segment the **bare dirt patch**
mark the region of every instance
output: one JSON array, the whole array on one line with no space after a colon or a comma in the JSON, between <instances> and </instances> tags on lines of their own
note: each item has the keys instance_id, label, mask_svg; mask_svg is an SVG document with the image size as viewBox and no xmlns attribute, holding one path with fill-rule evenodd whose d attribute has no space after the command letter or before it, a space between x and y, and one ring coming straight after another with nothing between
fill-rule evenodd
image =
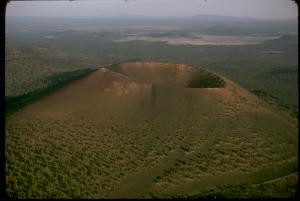
<instances>
[{"instance_id":1,"label":"bare dirt patch","mask_svg":"<svg viewBox=\"0 0 300 201\"><path fill-rule=\"evenodd\" d=\"M199 35L198 38L191 38L179 37L175 38L171 37L159 37L137 36L129 36L114 40L116 42L125 42L136 41L141 40L139 41L158 42L165 42L171 45L193 45L197 46L206 45L250 45L259 44L269 40L273 40L278 38L279 37L265 36L223 36L203 35Z\"/></svg>"}]
</instances>

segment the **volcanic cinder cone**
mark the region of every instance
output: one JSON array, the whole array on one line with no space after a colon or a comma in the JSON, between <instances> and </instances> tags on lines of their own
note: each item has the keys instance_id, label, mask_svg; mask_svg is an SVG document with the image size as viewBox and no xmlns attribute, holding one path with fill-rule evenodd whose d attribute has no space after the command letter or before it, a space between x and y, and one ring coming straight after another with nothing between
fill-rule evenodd
<instances>
[{"instance_id":1,"label":"volcanic cinder cone","mask_svg":"<svg viewBox=\"0 0 300 201\"><path fill-rule=\"evenodd\" d=\"M226 78L204 69L193 68L185 65L150 62L129 62L101 69L82 79L72 83L27 106L9 117L6 121L6 185L8 193L22 197L95 198L138 198L155 196L186 195L201 190L223 185L246 183L258 183L274 179L295 172L297 167L297 124L291 119L270 109L264 102Z\"/></svg>"}]
</instances>

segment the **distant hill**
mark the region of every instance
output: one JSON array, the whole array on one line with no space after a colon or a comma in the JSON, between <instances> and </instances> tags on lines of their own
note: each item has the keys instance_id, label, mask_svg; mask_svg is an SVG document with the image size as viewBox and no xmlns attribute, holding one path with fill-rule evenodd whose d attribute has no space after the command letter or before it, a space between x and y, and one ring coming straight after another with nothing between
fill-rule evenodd
<instances>
[{"instance_id":1,"label":"distant hill","mask_svg":"<svg viewBox=\"0 0 300 201\"><path fill-rule=\"evenodd\" d=\"M219 35L240 35L246 33L247 33L247 31L241 27L233 26L228 26L221 24L219 24L217 25L204 30L203 31L204 34Z\"/></svg>"},{"instance_id":2,"label":"distant hill","mask_svg":"<svg viewBox=\"0 0 300 201\"><path fill-rule=\"evenodd\" d=\"M186 17L186 19L201 20L218 21L261 21L266 19L257 18L245 17L235 17L231 16L215 15L202 15L198 14L200 15L195 15L190 17Z\"/></svg>"}]
</instances>

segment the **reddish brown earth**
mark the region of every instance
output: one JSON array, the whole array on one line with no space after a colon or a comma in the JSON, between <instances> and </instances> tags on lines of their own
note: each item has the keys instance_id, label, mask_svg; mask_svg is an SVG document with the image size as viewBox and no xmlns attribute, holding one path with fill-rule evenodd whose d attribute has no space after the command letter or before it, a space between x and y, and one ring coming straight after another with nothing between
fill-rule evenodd
<instances>
[{"instance_id":1,"label":"reddish brown earth","mask_svg":"<svg viewBox=\"0 0 300 201\"><path fill-rule=\"evenodd\" d=\"M225 82L225 86L220 88L192 88L186 87L189 81L196 78L201 74L209 75L213 73L183 65L148 62L128 62L118 66L119 72L104 68L84 78L66 86L15 113L6 120L6 190L11 196L31 198L35 197L80 198L135 198L159 196L191 194L202 189L215 187L219 185L263 182L287 175L295 171L297 164L297 124L291 119L270 109L264 102L226 78L221 77Z\"/></svg>"}]
</instances>

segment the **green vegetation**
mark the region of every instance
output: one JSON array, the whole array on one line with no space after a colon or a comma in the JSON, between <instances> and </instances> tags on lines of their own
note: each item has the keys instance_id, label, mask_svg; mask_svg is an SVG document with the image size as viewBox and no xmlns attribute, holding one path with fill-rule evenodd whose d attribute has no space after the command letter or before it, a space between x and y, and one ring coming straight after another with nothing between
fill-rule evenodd
<instances>
[{"instance_id":1,"label":"green vegetation","mask_svg":"<svg viewBox=\"0 0 300 201\"><path fill-rule=\"evenodd\" d=\"M250 91L253 93L273 107L274 107L275 110L279 110L284 111L291 115L291 116L297 118L298 120L298 107L297 107L294 105L293 107L288 105L282 102L284 101L280 100L281 99L270 94L265 91L261 90L252 90L254 91Z\"/></svg>"},{"instance_id":2,"label":"green vegetation","mask_svg":"<svg viewBox=\"0 0 300 201\"><path fill-rule=\"evenodd\" d=\"M298 173L292 174L269 182L258 184L251 185L249 184L238 185L218 186L217 188L204 191L201 194L192 196L186 196L183 198L196 199L219 199L254 198L295 198L298 187Z\"/></svg>"},{"instance_id":3,"label":"green vegetation","mask_svg":"<svg viewBox=\"0 0 300 201\"><path fill-rule=\"evenodd\" d=\"M48 79L48 86L45 88L36 90L20 96L14 97L5 97L5 116L9 116L10 115L14 112L20 109L26 105L41 98L63 86L71 82L72 81L77 80L95 71L95 69L81 69L83 70L78 70L74 71L61 73L49 76Z\"/></svg>"}]
</instances>

